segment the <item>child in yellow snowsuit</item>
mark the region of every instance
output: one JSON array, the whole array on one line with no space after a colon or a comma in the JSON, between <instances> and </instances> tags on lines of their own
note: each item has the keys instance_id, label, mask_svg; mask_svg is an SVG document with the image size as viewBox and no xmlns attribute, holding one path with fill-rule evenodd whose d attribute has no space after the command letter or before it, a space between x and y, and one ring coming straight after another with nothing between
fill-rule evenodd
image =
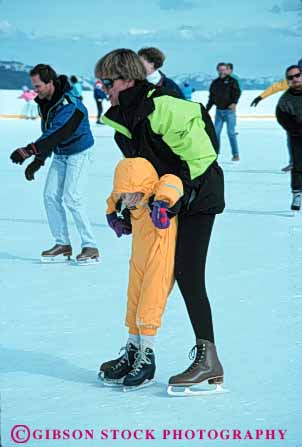
<instances>
[{"instance_id":1,"label":"child in yellow snowsuit","mask_svg":"<svg viewBox=\"0 0 302 447\"><path fill-rule=\"evenodd\" d=\"M177 203L183 194L183 188L181 180L176 175L166 174L159 179L154 167L145 158L128 158L119 162L115 170L113 192L108 200L107 219L109 224L119 236L130 233L130 224L116 214L116 205L120 199L130 212L133 236L130 263L126 325L129 329L129 337L124 353L120 358L101 365L101 370L105 375L105 384L124 384L124 390L137 388L152 382L155 371L155 364L153 347L155 334L159 328L168 297L174 282L174 263L177 228L177 218L170 218L177 207Z\"/></svg>"}]
</instances>

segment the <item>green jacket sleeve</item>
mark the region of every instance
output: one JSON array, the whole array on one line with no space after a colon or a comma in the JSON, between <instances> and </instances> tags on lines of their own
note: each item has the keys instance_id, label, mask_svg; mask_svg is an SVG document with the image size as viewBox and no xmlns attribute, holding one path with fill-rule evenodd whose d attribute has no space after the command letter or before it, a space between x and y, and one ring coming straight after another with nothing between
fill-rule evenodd
<instances>
[{"instance_id":1,"label":"green jacket sleeve","mask_svg":"<svg viewBox=\"0 0 302 447\"><path fill-rule=\"evenodd\" d=\"M163 140L180 159L186 162L189 168L191 179L193 180L204 173L217 157L216 153L212 144L210 138L205 129L205 124L201 115L200 103L185 101L169 96L161 96L154 99L155 109L148 117L153 132L161 136Z\"/></svg>"}]
</instances>

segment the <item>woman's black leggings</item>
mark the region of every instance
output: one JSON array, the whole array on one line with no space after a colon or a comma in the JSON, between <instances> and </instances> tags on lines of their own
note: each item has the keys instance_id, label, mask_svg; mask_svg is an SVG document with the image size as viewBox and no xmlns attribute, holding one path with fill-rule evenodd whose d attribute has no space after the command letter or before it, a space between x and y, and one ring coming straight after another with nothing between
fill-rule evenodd
<instances>
[{"instance_id":1,"label":"woman's black leggings","mask_svg":"<svg viewBox=\"0 0 302 447\"><path fill-rule=\"evenodd\" d=\"M214 336L211 309L206 290L205 281L205 271L207 254L211 233L215 218L215 215L203 214L202 213L191 215L179 215L178 226L178 231L175 261L175 277L185 302L187 309L196 338L206 339L214 343Z\"/></svg>"}]
</instances>

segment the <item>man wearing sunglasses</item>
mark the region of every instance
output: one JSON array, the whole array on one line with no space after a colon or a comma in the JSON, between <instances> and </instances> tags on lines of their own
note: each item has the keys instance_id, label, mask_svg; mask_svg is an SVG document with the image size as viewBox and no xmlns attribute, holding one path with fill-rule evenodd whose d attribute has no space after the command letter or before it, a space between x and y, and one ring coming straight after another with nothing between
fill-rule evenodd
<instances>
[{"instance_id":1,"label":"man wearing sunglasses","mask_svg":"<svg viewBox=\"0 0 302 447\"><path fill-rule=\"evenodd\" d=\"M286 77L289 87L289 89L280 97L276 110L276 116L279 123L286 131L289 137L290 147L293 164L291 172L291 186L293 197L291 209L295 211L299 211L301 207L302 193L302 71L299 65L292 65L286 69Z\"/></svg>"}]
</instances>

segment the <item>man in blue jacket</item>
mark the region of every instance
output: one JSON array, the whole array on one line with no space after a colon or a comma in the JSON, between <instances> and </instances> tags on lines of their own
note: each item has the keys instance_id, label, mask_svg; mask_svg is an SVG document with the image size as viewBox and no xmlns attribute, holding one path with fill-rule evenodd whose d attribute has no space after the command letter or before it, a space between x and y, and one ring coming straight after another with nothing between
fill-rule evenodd
<instances>
[{"instance_id":1,"label":"man in blue jacket","mask_svg":"<svg viewBox=\"0 0 302 447\"><path fill-rule=\"evenodd\" d=\"M79 263L96 262L99 258L99 254L91 227L82 203L80 192L80 185L85 175L90 152L94 142L89 123L87 110L81 101L70 94L70 86L65 75L57 76L56 72L48 65L39 64L30 71L31 82L38 95L35 100L38 104L41 121L42 134L36 141L14 151L10 157L13 163L22 164L27 158L35 156L34 160L28 165L25 171L26 180L34 180L34 175L44 164L47 157L55 153L48 174L44 191L44 203L51 232L55 240L55 245L51 249L42 252L42 261L56 261L61 258L70 259L72 252L65 209L63 202L72 214L81 239L82 251L76 258Z\"/></svg>"}]
</instances>

